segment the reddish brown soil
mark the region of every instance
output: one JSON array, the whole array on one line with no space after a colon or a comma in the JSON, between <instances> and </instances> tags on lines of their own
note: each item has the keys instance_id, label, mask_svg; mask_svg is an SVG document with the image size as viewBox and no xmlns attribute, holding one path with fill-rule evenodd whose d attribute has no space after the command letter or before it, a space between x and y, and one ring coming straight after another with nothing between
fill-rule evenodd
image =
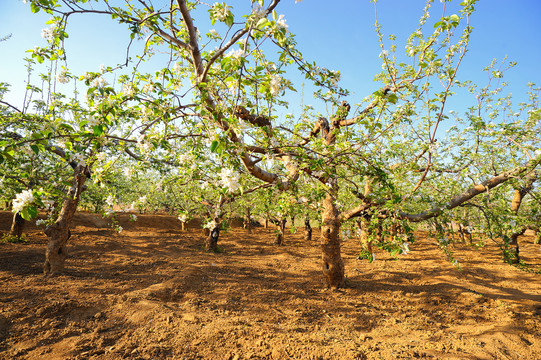
<instances>
[{"instance_id":1,"label":"reddish brown soil","mask_svg":"<svg viewBox=\"0 0 541 360\"><path fill-rule=\"evenodd\" d=\"M56 277L45 277L41 272L46 240L40 229L28 227L26 244L0 243L0 359L365 359L541 359L541 275L501 263L499 250L490 243L482 251L464 245L455 246L453 250L462 263L462 272L450 264L435 243L420 234L410 253L395 260L380 251L374 264L355 259L359 249L357 240L347 240L342 247L349 287L340 291L329 291L322 288L317 240L309 243L302 240L302 234L287 235L284 246L272 246L272 230L258 229L251 235L239 228L222 232L220 243L223 253L212 254L202 251L203 238L198 228L182 232L177 219L163 215L139 216L137 223L130 223L125 215L119 217L124 230L120 235L107 228L106 221L95 215L78 214L70 242L66 273ZM530 236L520 239L524 260L537 272L541 267L541 251ZM0 212L0 233L8 230L11 214Z\"/></svg>"}]
</instances>

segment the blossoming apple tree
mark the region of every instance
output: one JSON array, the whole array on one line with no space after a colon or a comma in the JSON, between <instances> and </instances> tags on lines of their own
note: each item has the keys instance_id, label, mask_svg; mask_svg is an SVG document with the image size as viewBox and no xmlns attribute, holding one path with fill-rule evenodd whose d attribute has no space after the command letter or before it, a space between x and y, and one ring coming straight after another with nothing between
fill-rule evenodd
<instances>
[{"instance_id":1,"label":"blossoming apple tree","mask_svg":"<svg viewBox=\"0 0 541 360\"><path fill-rule=\"evenodd\" d=\"M464 138L452 140L440 136L442 124L448 119L448 102L455 92L472 86L466 81L459 81L459 67L466 54L472 29L469 22L476 0L462 0L459 13L446 13L446 2L426 5L416 31L409 36L403 53L391 35L387 41L380 26L375 26L381 45L382 72L375 76L374 92L352 106L342 99L349 92L339 86L340 73L323 68L303 57L301 44L297 44L283 15L278 15L280 0L252 0L249 11L241 15L231 4L176 0L157 8L150 0L117 2L97 1L90 6L85 0L31 0L31 11L45 11L54 16L46 35L48 46L32 50L34 59L58 61L63 64L57 79L62 82L69 74L69 50L62 46L71 24L84 14L106 15L128 29L130 39L144 44L139 48L127 48L130 57L135 51L137 61L105 66L98 72L88 72L82 79L88 87L87 96L93 136L113 141L113 148L136 159L149 155L160 158L162 162L178 163L175 141L206 143L211 153L218 155L227 170L206 169L221 177L223 187L232 187L236 175L230 169L251 177L256 187L271 186L296 198L312 198L302 193L308 183L314 185L318 198L312 206L321 208L321 262L325 284L330 288L344 287L345 278L340 246L340 228L353 218L361 218L382 228L407 227L409 222L433 221L468 203L477 196L491 194L506 182L530 176L541 160L530 131L528 145L523 150L506 152L503 165L484 145L501 138L488 131L491 117L498 121L501 113L479 97L463 120L473 127L460 133ZM293 73L301 74L316 88L315 97L332 111L326 117L308 108L299 118L278 116L299 85L290 80ZM517 117L509 142L516 141L518 128L533 118ZM405 237L396 237L385 246L391 250L404 249ZM155 67L155 73L145 72L140 65L143 61ZM110 86L104 78L117 74L118 82ZM436 14L439 20L428 26L429 13ZM88 121L79 118L79 126L88 126ZM465 171L473 172L469 178Z\"/></svg>"}]
</instances>

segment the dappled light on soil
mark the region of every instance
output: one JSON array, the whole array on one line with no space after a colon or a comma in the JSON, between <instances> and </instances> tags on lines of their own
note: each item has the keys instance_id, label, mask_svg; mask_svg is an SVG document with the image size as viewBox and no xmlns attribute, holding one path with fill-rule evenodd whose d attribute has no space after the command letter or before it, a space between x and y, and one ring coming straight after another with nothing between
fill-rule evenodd
<instances>
[{"instance_id":1,"label":"dappled light on soil","mask_svg":"<svg viewBox=\"0 0 541 360\"><path fill-rule=\"evenodd\" d=\"M534 272L541 268L541 252L531 236L520 237L521 253L531 271L525 271L502 263L499 250L489 242L482 252L466 245L454 245L452 250L462 266L461 272L448 261L435 242L419 232L410 252L395 259L380 251L375 262L356 260L360 245L356 239L345 240L342 249L347 279L346 288L338 291L325 290L321 276L319 232L315 229L313 242L304 242L302 232L295 234L286 233L283 246L274 246L275 229L255 228L251 234L238 227L220 233L220 254L203 251L204 237L198 226L182 232L177 218L164 215L138 215L138 221L129 223L127 214L119 216L123 231L119 234L107 227L107 222L96 215L81 213L76 215L69 243L65 274L46 278L42 273L46 238L40 230L29 225L26 244L0 243L0 359L399 359L425 358L442 359L541 359L541 275ZM0 232L9 230L11 213L0 213Z\"/></svg>"}]
</instances>

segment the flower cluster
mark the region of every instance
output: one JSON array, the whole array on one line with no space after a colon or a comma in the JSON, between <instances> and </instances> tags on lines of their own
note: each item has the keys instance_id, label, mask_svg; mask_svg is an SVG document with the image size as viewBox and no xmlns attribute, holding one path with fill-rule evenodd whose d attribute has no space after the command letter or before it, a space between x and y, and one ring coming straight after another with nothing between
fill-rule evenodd
<instances>
[{"instance_id":1,"label":"flower cluster","mask_svg":"<svg viewBox=\"0 0 541 360\"><path fill-rule=\"evenodd\" d=\"M109 195L106 200L106 204L111 207L113 207L115 203L115 200L113 195Z\"/></svg>"},{"instance_id":2,"label":"flower cluster","mask_svg":"<svg viewBox=\"0 0 541 360\"><path fill-rule=\"evenodd\" d=\"M279 95L278 94L281 88L281 84L282 80L280 76L278 75L272 75L270 83L270 91L273 96Z\"/></svg>"},{"instance_id":3,"label":"flower cluster","mask_svg":"<svg viewBox=\"0 0 541 360\"><path fill-rule=\"evenodd\" d=\"M30 190L23 190L21 193L17 194L15 199L13 201L12 212L17 213L21 212L24 208L32 203L35 199L32 191Z\"/></svg>"},{"instance_id":4,"label":"flower cluster","mask_svg":"<svg viewBox=\"0 0 541 360\"><path fill-rule=\"evenodd\" d=\"M123 85L121 92L128 97L133 97L135 94L135 88L132 83L127 83Z\"/></svg>"},{"instance_id":5,"label":"flower cluster","mask_svg":"<svg viewBox=\"0 0 541 360\"><path fill-rule=\"evenodd\" d=\"M284 15L280 15L276 21L276 25L278 30L282 30L283 28L287 33L288 26L286 23L286 18L285 20Z\"/></svg>"},{"instance_id":6,"label":"flower cluster","mask_svg":"<svg viewBox=\"0 0 541 360\"><path fill-rule=\"evenodd\" d=\"M409 243L405 242L403 243L402 243L400 247L401 249L401 254L408 255L406 254L410 251L409 248Z\"/></svg>"},{"instance_id":7,"label":"flower cluster","mask_svg":"<svg viewBox=\"0 0 541 360\"><path fill-rule=\"evenodd\" d=\"M215 228L216 228L217 224L216 221L212 220L210 221L206 224L203 227L203 228L211 230Z\"/></svg>"},{"instance_id":8,"label":"flower cluster","mask_svg":"<svg viewBox=\"0 0 541 360\"><path fill-rule=\"evenodd\" d=\"M68 83L70 81L68 75L68 73L66 69L63 69L60 73L56 74L56 76L55 77L58 82L64 84Z\"/></svg>"},{"instance_id":9,"label":"flower cluster","mask_svg":"<svg viewBox=\"0 0 541 360\"><path fill-rule=\"evenodd\" d=\"M240 187L239 180L239 176L233 169L229 169L223 168L220 173L221 181L222 185L229 189L231 192L236 190Z\"/></svg>"},{"instance_id":10,"label":"flower cluster","mask_svg":"<svg viewBox=\"0 0 541 360\"><path fill-rule=\"evenodd\" d=\"M228 52L227 56L230 57L237 59L239 59L244 56L244 51L242 49L238 49L236 50L232 50L229 52Z\"/></svg>"},{"instance_id":11,"label":"flower cluster","mask_svg":"<svg viewBox=\"0 0 541 360\"><path fill-rule=\"evenodd\" d=\"M54 202L53 200L45 199L47 200L42 200L43 205L44 203L45 209L46 211L47 209L47 211L53 208L54 206Z\"/></svg>"},{"instance_id":12,"label":"flower cluster","mask_svg":"<svg viewBox=\"0 0 541 360\"><path fill-rule=\"evenodd\" d=\"M140 151L144 153L148 153L151 149L151 144L147 141L145 141L145 135L143 134L141 134L138 138L137 142L137 146Z\"/></svg>"},{"instance_id":13,"label":"flower cluster","mask_svg":"<svg viewBox=\"0 0 541 360\"><path fill-rule=\"evenodd\" d=\"M230 14L229 5L228 7L225 3L219 4L221 3L215 3L212 8L211 12L214 18L220 21L225 21Z\"/></svg>"},{"instance_id":14,"label":"flower cluster","mask_svg":"<svg viewBox=\"0 0 541 360\"><path fill-rule=\"evenodd\" d=\"M86 160L84 154L78 153L74 155L70 158L70 161L72 161L76 163L77 165L86 166Z\"/></svg>"},{"instance_id":15,"label":"flower cluster","mask_svg":"<svg viewBox=\"0 0 541 360\"><path fill-rule=\"evenodd\" d=\"M44 29L42 29L41 36L43 38L49 41L52 41L54 38L55 34L56 26L52 26Z\"/></svg>"},{"instance_id":16,"label":"flower cluster","mask_svg":"<svg viewBox=\"0 0 541 360\"><path fill-rule=\"evenodd\" d=\"M254 18L255 21L257 21L265 16L265 11L266 11L260 4L256 3L253 8L252 10L252 14Z\"/></svg>"},{"instance_id":17,"label":"flower cluster","mask_svg":"<svg viewBox=\"0 0 541 360\"><path fill-rule=\"evenodd\" d=\"M101 76L97 76L90 84L90 86L93 87L102 88L108 85L107 81L103 78Z\"/></svg>"},{"instance_id":18,"label":"flower cluster","mask_svg":"<svg viewBox=\"0 0 541 360\"><path fill-rule=\"evenodd\" d=\"M214 29L211 29L209 32L212 37L217 38L221 38L220 34Z\"/></svg>"}]
</instances>

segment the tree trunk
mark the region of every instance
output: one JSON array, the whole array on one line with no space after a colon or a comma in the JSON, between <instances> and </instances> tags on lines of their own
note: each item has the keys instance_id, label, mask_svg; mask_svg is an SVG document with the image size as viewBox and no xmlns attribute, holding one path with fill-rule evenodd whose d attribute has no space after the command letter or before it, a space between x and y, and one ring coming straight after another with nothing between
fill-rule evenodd
<instances>
[{"instance_id":1,"label":"tree trunk","mask_svg":"<svg viewBox=\"0 0 541 360\"><path fill-rule=\"evenodd\" d=\"M323 208L321 234L322 268L324 279L327 288L334 289L344 287L345 283L344 270L344 264L341 255L339 236L340 224L339 213L335 205L335 197L328 193L323 202Z\"/></svg>"},{"instance_id":2,"label":"tree trunk","mask_svg":"<svg viewBox=\"0 0 541 360\"><path fill-rule=\"evenodd\" d=\"M287 221L285 217L281 219L278 224L279 228L277 235L274 242L275 245L282 245L284 240L286 223Z\"/></svg>"},{"instance_id":3,"label":"tree trunk","mask_svg":"<svg viewBox=\"0 0 541 360\"><path fill-rule=\"evenodd\" d=\"M309 216L306 216L304 223L305 224L304 229L305 227L305 240L307 241L311 241L312 239L312 229Z\"/></svg>"},{"instance_id":4,"label":"tree trunk","mask_svg":"<svg viewBox=\"0 0 541 360\"><path fill-rule=\"evenodd\" d=\"M186 222L181 222L181 230L184 231L186 230Z\"/></svg>"},{"instance_id":5,"label":"tree trunk","mask_svg":"<svg viewBox=\"0 0 541 360\"><path fill-rule=\"evenodd\" d=\"M511 264L518 264L520 260L518 237L524 234L527 228L523 227L512 234L511 234L509 243L506 244L506 248L504 250L504 260ZM511 211L517 216L522 202L525 196L532 190L534 181L537 179L537 173L535 172L527 178L528 180L524 186L519 189L515 189L513 198L511 202Z\"/></svg>"},{"instance_id":6,"label":"tree trunk","mask_svg":"<svg viewBox=\"0 0 541 360\"><path fill-rule=\"evenodd\" d=\"M373 254L372 243L369 241L368 220L364 218L360 218L359 220L358 218L358 226L360 230L360 240L361 248L362 252L364 252L368 254Z\"/></svg>"},{"instance_id":7,"label":"tree trunk","mask_svg":"<svg viewBox=\"0 0 541 360\"><path fill-rule=\"evenodd\" d=\"M250 235L252 232L252 223L251 216L250 207L247 206L246 209L246 213L244 221L244 230L245 228Z\"/></svg>"},{"instance_id":8,"label":"tree trunk","mask_svg":"<svg viewBox=\"0 0 541 360\"><path fill-rule=\"evenodd\" d=\"M13 217L12 223L9 235L18 239L21 239L26 222L19 212L17 212Z\"/></svg>"},{"instance_id":9,"label":"tree trunk","mask_svg":"<svg viewBox=\"0 0 541 360\"><path fill-rule=\"evenodd\" d=\"M66 257L67 256L66 245L68 240L71 235L70 228L81 194L84 189L84 185L86 178L87 167L79 165L75 168L73 184L68 192L57 220L52 224L46 227L44 231L49 240L46 251L46 259L43 267L45 274L55 275L63 271Z\"/></svg>"},{"instance_id":10,"label":"tree trunk","mask_svg":"<svg viewBox=\"0 0 541 360\"><path fill-rule=\"evenodd\" d=\"M205 246L206 251L213 252L218 252L218 242L220 230L220 226L218 223L211 229L210 230L209 235L206 239Z\"/></svg>"},{"instance_id":11,"label":"tree trunk","mask_svg":"<svg viewBox=\"0 0 541 360\"><path fill-rule=\"evenodd\" d=\"M504 261L510 264L518 264L520 261L519 247L518 238L519 236L523 235L526 230L525 228L520 231L513 233L510 237L509 242L505 244L504 255Z\"/></svg>"}]
</instances>

